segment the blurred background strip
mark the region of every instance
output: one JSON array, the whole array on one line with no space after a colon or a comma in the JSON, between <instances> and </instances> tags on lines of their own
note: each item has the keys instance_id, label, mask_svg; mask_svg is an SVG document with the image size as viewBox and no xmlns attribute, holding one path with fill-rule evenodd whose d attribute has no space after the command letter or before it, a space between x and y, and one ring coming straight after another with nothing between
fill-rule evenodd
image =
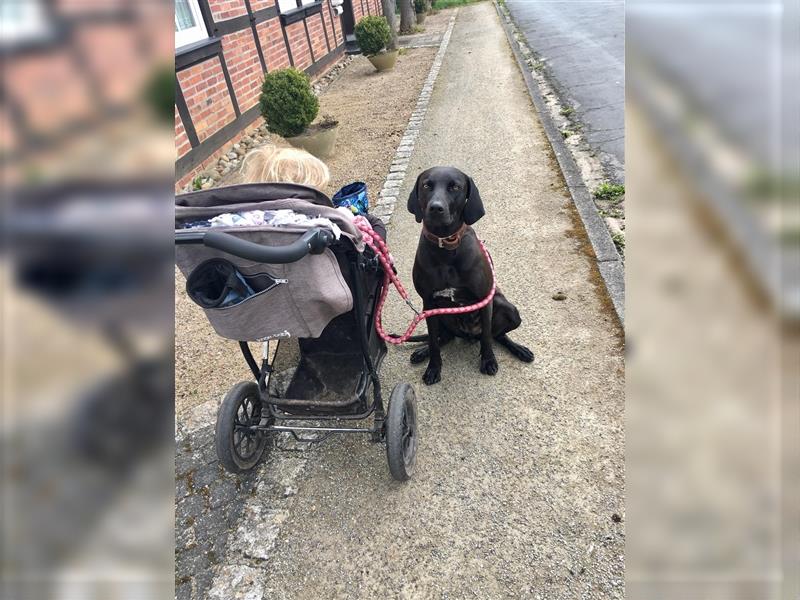
<instances>
[{"instance_id":1,"label":"blurred background strip","mask_svg":"<svg viewBox=\"0 0 800 600\"><path fill-rule=\"evenodd\" d=\"M171 240L174 133L173 3L166 1L7 0L0 5L0 50L3 56L0 116L0 166L3 176L1 271L2 277L3 398L0 433L2 526L2 598L173 598L172 548L173 544L173 256Z\"/></svg>"},{"instance_id":2,"label":"blurred background strip","mask_svg":"<svg viewBox=\"0 0 800 600\"><path fill-rule=\"evenodd\" d=\"M628 216L627 274L626 443L627 506L626 595L631 598L782 599L798 597L800 474L798 456L800 389L798 385L800 334L800 148L797 2L708 0L700 2L628 1L626 5L626 137Z\"/></svg>"}]
</instances>

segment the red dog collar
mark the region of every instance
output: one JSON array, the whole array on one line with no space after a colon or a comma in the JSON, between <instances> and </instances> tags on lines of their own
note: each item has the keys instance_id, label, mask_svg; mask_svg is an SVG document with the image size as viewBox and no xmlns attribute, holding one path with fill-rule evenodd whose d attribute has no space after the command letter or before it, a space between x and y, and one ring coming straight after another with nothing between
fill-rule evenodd
<instances>
[{"instance_id":1,"label":"red dog collar","mask_svg":"<svg viewBox=\"0 0 800 600\"><path fill-rule=\"evenodd\" d=\"M464 235L466 233L468 226L464 223L456 232L446 237L439 237L434 235L423 226L422 233L424 237L435 244L440 248L451 250L458 248Z\"/></svg>"}]
</instances>

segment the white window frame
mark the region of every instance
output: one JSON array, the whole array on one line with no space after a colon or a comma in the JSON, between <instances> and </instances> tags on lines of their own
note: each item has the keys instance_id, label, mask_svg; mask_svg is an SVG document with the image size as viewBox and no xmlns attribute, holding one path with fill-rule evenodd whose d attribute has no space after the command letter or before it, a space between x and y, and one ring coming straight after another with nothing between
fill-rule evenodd
<instances>
[{"instance_id":1,"label":"white window frame","mask_svg":"<svg viewBox=\"0 0 800 600\"><path fill-rule=\"evenodd\" d=\"M191 28L175 32L175 45L176 49L200 41L209 37L199 5L198 0L187 0L189 6L196 25Z\"/></svg>"},{"instance_id":2,"label":"white window frame","mask_svg":"<svg viewBox=\"0 0 800 600\"><path fill-rule=\"evenodd\" d=\"M41 0L17 0L14 4L20 13L13 15L4 11L0 14L0 45L9 46L27 41L44 39L50 35L51 29L43 4Z\"/></svg>"},{"instance_id":3,"label":"white window frame","mask_svg":"<svg viewBox=\"0 0 800 600\"><path fill-rule=\"evenodd\" d=\"M280 14L285 14L306 6L318 3L321 0L300 0L301 6L297 6L297 0L278 0L278 6Z\"/></svg>"},{"instance_id":4,"label":"white window frame","mask_svg":"<svg viewBox=\"0 0 800 600\"><path fill-rule=\"evenodd\" d=\"M297 0L278 0L278 4L279 12L283 14L290 12L298 8L297 4Z\"/></svg>"}]
</instances>

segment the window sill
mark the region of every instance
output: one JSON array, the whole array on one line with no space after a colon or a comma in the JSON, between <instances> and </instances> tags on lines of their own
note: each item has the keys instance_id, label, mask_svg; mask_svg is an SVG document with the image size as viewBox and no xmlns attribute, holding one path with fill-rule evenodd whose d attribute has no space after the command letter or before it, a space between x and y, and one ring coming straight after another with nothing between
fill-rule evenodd
<instances>
[{"instance_id":1,"label":"window sill","mask_svg":"<svg viewBox=\"0 0 800 600\"><path fill-rule=\"evenodd\" d=\"M175 65L176 71L180 71L205 60L219 53L221 48L221 39L217 37L211 37L177 48L175 54Z\"/></svg>"},{"instance_id":2,"label":"window sill","mask_svg":"<svg viewBox=\"0 0 800 600\"><path fill-rule=\"evenodd\" d=\"M297 8L280 14L281 23L284 26L300 21L314 14L320 13L322 10L323 0Z\"/></svg>"}]
</instances>

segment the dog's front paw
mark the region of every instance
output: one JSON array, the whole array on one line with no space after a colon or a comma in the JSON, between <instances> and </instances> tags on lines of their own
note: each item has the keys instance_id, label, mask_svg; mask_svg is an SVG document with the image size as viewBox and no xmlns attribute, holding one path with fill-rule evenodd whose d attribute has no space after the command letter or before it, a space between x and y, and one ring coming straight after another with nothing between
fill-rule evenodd
<instances>
[{"instance_id":1,"label":"dog's front paw","mask_svg":"<svg viewBox=\"0 0 800 600\"><path fill-rule=\"evenodd\" d=\"M495 357L493 353L486 356L481 356L480 363L480 372L487 375L493 376L499 371L499 366Z\"/></svg>"},{"instance_id":2,"label":"dog's front paw","mask_svg":"<svg viewBox=\"0 0 800 600\"><path fill-rule=\"evenodd\" d=\"M519 345L519 352L515 355L522 361L528 363L534 362L534 354L531 350L524 346Z\"/></svg>"},{"instance_id":3,"label":"dog's front paw","mask_svg":"<svg viewBox=\"0 0 800 600\"><path fill-rule=\"evenodd\" d=\"M427 345L416 350L411 354L410 359L411 364L419 364L423 362L429 358L430 354L429 348Z\"/></svg>"},{"instance_id":4,"label":"dog's front paw","mask_svg":"<svg viewBox=\"0 0 800 600\"><path fill-rule=\"evenodd\" d=\"M441 365L433 364L429 364L423 376L423 382L427 385L431 385L436 383L441 380Z\"/></svg>"}]
</instances>

